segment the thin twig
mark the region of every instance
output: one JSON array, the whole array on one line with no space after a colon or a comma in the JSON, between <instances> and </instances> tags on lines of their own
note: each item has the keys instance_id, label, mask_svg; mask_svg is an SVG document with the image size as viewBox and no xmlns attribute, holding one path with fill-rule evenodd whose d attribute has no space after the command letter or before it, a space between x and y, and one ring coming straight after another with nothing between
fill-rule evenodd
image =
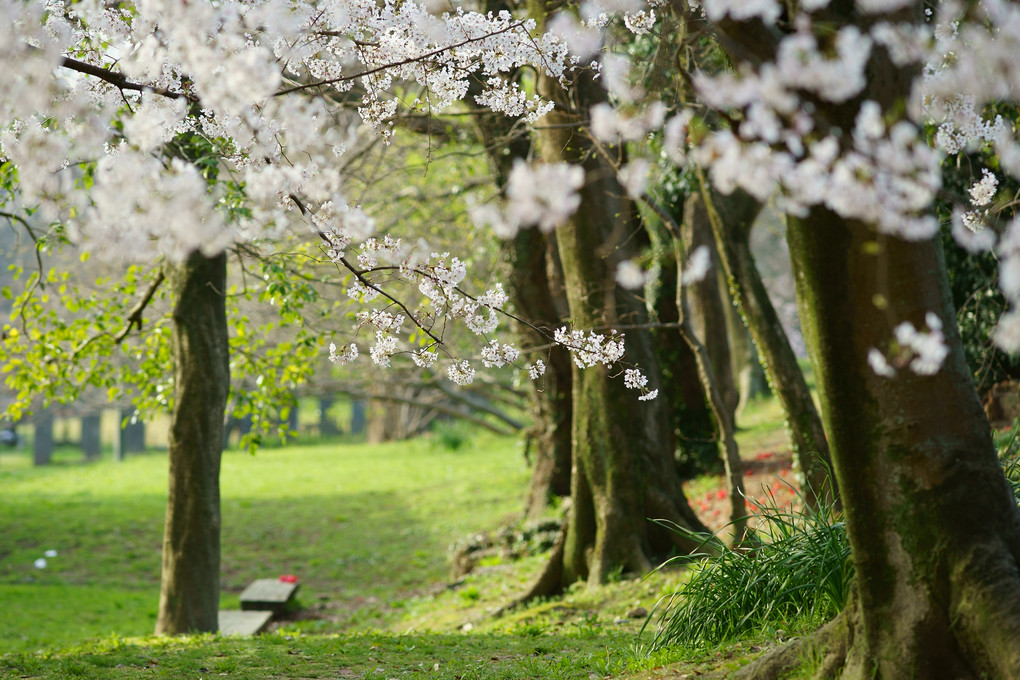
<instances>
[{"instance_id":1,"label":"thin twig","mask_svg":"<svg viewBox=\"0 0 1020 680\"><path fill-rule=\"evenodd\" d=\"M469 44L482 41L486 39L512 30L524 26L525 21L519 21L497 31L473 38L468 38L458 43L439 48L423 54L369 69L353 75L318 81L300 85L277 91L274 96L280 96L321 86L330 85L369 76L389 69L398 68L413 63L421 62L430 58Z\"/></svg>"},{"instance_id":2,"label":"thin twig","mask_svg":"<svg viewBox=\"0 0 1020 680\"><path fill-rule=\"evenodd\" d=\"M71 354L70 361L74 361L93 343L103 337L111 337L115 345L121 344L129 334L132 327L142 328L142 315L158 289L165 279L165 274L161 269L146 290L143 296L128 314L125 325L117 333L112 335L108 332L102 332L91 336L80 343Z\"/></svg>"},{"instance_id":3,"label":"thin twig","mask_svg":"<svg viewBox=\"0 0 1020 680\"><path fill-rule=\"evenodd\" d=\"M142 314L165 279L164 271L161 268L157 275L146 290L143 296L136 304L129 313L126 324L113 338L114 344L120 344L127 336L130 332L132 326L136 326L139 331L142 329Z\"/></svg>"}]
</instances>

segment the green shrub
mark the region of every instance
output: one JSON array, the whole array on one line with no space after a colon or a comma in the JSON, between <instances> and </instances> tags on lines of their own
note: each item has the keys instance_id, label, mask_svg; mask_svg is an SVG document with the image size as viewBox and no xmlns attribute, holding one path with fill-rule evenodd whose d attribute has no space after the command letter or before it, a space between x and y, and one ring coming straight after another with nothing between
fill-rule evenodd
<instances>
[{"instance_id":1,"label":"green shrub","mask_svg":"<svg viewBox=\"0 0 1020 680\"><path fill-rule=\"evenodd\" d=\"M433 423L431 429L436 441L443 449L451 451L457 451L471 440L472 432L471 428L461 421L453 420L440 420Z\"/></svg>"}]
</instances>

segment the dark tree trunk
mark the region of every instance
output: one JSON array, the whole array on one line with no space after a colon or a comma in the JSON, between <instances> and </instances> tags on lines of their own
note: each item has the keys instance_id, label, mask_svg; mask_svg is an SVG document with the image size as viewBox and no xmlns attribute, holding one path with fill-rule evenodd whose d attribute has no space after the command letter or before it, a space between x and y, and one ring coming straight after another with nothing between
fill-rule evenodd
<instances>
[{"instance_id":1,"label":"dark tree trunk","mask_svg":"<svg viewBox=\"0 0 1020 680\"><path fill-rule=\"evenodd\" d=\"M965 361L950 296L943 255L938 241L905 242L816 206L805 219L790 219L788 235L802 322L817 380L835 475L846 518L856 575L854 595L839 617L815 636L747 667L743 677L775 678L808 656L825 659L819 673L847 678L1020 678L1020 512L997 459L990 431ZM825 105L825 123L851 131L862 100L877 102L888 124L901 115L921 67L896 65L884 47L871 51L865 90L844 105ZM943 325L948 354L937 374L922 377L903 365L892 378L876 375L867 360L871 349L887 350L901 321L924 329L928 313L936 314ZM740 41L765 62L773 58L772 36L725 18L718 28L728 42ZM827 7L828 31L859 24L863 18L849 1ZM917 2L899 12L901 18L920 19L923 5Z\"/></svg>"},{"instance_id":2,"label":"dark tree trunk","mask_svg":"<svg viewBox=\"0 0 1020 680\"><path fill-rule=\"evenodd\" d=\"M706 473L715 473L719 468L720 458L714 423L702 382L699 378L696 357L686 342L675 342L676 334L673 327L654 329L663 379L663 388L659 396L670 404L677 452L676 459L678 472L683 479ZM659 275L650 292L654 320L661 324L678 324L680 316L676 296L679 284L678 270L673 236L661 229L653 234L659 269Z\"/></svg>"},{"instance_id":3,"label":"dark tree trunk","mask_svg":"<svg viewBox=\"0 0 1020 680\"><path fill-rule=\"evenodd\" d=\"M532 425L529 435L535 447L533 472L526 503L526 515L533 516L540 515L554 496L569 496L571 475L571 416L572 412L571 375L571 361L568 353L561 346L549 349L545 376L531 383L531 401ZM537 331L527 324L517 323L516 328L522 350L549 345L549 335L560 323L547 272L548 238L536 230L531 229L518 233L508 246L508 262L511 270L507 278L508 292L519 315L544 332Z\"/></svg>"},{"instance_id":4,"label":"dark tree trunk","mask_svg":"<svg viewBox=\"0 0 1020 680\"><path fill-rule=\"evenodd\" d=\"M679 334L694 356L699 379L708 398L708 404L717 426L717 436L723 448L723 462L728 485L730 504L730 525L732 529L733 545L739 545L745 540L747 529L747 517L743 478L743 466L735 436L735 429L732 413L724 399L724 393L714 372L710 354L705 345L697 336L689 319L690 315L684 288L682 283L677 289L676 297L679 316Z\"/></svg>"},{"instance_id":5,"label":"dark tree trunk","mask_svg":"<svg viewBox=\"0 0 1020 680\"><path fill-rule=\"evenodd\" d=\"M789 235L806 338L816 370L839 489L843 501L856 571L856 598L843 615L842 628L847 649L842 678L935 678L1020 678L1020 515L996 457L988 427L965 361L955 323L940 246L934 240L918 244L878 236L869 228L816 209L806 221L791 220ZM927 312L935 312L944 323L950 354L936 376L920 376L903 367L894 378L877 376L868 365L868 350L887 346L896 324L905 320L921 328ZM889 309L879 310L872 302L880 294L890 301ZM868 244L881 243L881 253L869 254Z\"/></svg>"},{"instance_id":6,"label":"dark tree trunk","mask_svg":"<svg viewBox=\"0 0 1020 680\"><path fill-rule=\"evenodd\" d=\"M702 280L686 285L685 290L691 314L689 320L692 330L704 347L710 360L715 387L718 391L719 403L716 408L722 409L729 421L733 421L740 398L733 372L725 305L731 305L728 291L721 289L718 276L719 260L707 209L701 197L693 196L686 201L683 221L684 239L684 252L692 253L698 248L706 246L711 254L712 268Z\"/></svg>"},{"instance_id":7,"label":"dark tree trunk","mask_svg":"<svg viewBox=\"0 0 1020 680\"><path fill-rule=\"evenodd\" d=\"M722 290L726 291L724 308L725 312L732 371L736 389L739 396L735 414L738 419L752 398L770 394L768 379L761 365L756 347L748 329L728 290L728 281L721 267L718 273Z\"/></svg>"},{"instance_id":8,"label":"dark tree trunk","mask_svg":"<svg viewBox=\"0 0 1020 680\"><path fill-rule=\"evenodd\" d=\"M705 529L688 505L673 465L673 445L668 407L664 400L637 401L638 392L626 388L620 376L609 378L620 370L600 367L581 370L573 366L573 446L572 499L562 557L562 583L586 578L590 584L604 583L614 571L642 573L669 548L694 550L698 542L652 528L647 518L662 518L699 531ZM558 104L533 134L539 158L549 162L566 161L583 164L587 176L579 211L555 232L572 322L577 329L601 329L635 325L626 334L627 362L640 366L654 389L662 385L652 334L644 327L648 318L643 300L615 285L617 263L635 255L634 237L642 228L636 212L612 171L594 151L588 139L576 133L577 115L606 96L597 83L582 80L568 95L552 78L538 77L538 92ZM532 16L543 17L545 7L537 6Z\"/></svg>"},{"instance_id":9,"label":"dark tree trunk","mask_svg":"<svg viewBox=\"0 0 1020 680\"><path fill-rule=\"evenodd\" d=\"M54 446L54 418L52 412L47 409L42 411L35 419L33 446L33 466L45 466L51 463Z\"/></svg>"},{"instance_id":10,"label":"dark tree trunk","mask_svg":"<svg viewBox=\"0 0 1020 680\"><path fill-rule=\"evenodd\" d=\"M118 430L114 448L114 460L123 461L129 453L139 453L145 450L145 422L135 418L135 408L122 408L119 412Z\"/></svg>"},{"instance_id":11,"label":"dark tree trunk","mask_svg":"<svg viewBox=\"0 0 1020 680\"><path fill-rule=\"evenodd\" d=\"M86 460L94 460L100 457L101 449L101 418L99 414L92 414L81 417L81 434L80 445Z\"/></svg>"},{"instance_id":12,"label":"dark tree trunk","mask_svg":"<svg viewBox=\"0 0 1020 680\"><path fill-rule=\"evenodd\" d=\"M831 463L824 427L794 353L759 273L750 248L750 230L762 206L745 193L737 192L729 197L705 190L704 194L723 267L740 310L755 341L764 367L786 416L795 465L802 473L807 484L803 491L809 503L814 504L818 498L832 499L831 488L828 481L828 473Z\"/></svg>"},{"instance_id":13,"label":"dark tree trunk","mask_svg":"<svg viewBox=\"0 0 1020 680\"><path fill-rule=\"evenodd\" d=\"M571 463L571 362L568 354L562 347L553 347L547 354L547 371L544 377L530 384L530 411L532 423L527 433L529 452L533 451L533 471L525 506L526 516L533 517L540 515L554 497L570 495ZM518 317L526 323L514 322L521 350L526 353L533 348L548 346L551 333L562 324L557 302L549 274L549 268L559 269L559 260L550 258L550 239L536 229L520 231L507 243L504 252L507 269L507 293ZM476 124L491 161L495 179L501 190L506 186L514 161L528 159L532 138L525 132L515 127L515 121L500 114L490 113L477 117ZM490 9L498 11L505 3L489 2Z\"/></svg>"},{"instance_id":14,"label":"dark tree trunk","mask_svg":"<svg viewBox=\"0 0 1020 680\"><path fill-rule=\"evenodd\" d=\"M218 628L220 549L220 506L219 479L224 419L230 380L228 357L229 351L225 304L226 276L226 254L208 258L196 253L180 266L166 266L175 299L173 311L174 401L169 440L169 491L163 547L162 580L156 633L169 635L200 632L215 632Z\"/></svg>"}]
</instances>

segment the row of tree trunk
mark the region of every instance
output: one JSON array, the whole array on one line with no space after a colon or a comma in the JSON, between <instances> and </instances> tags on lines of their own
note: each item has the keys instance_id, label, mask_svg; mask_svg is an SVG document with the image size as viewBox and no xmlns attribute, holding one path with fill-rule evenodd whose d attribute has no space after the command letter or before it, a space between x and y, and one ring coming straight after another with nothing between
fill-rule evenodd
<instances>
[{"instance_id":1,"label":"row of tree trunk","mask_svg":"<svg viewBox=\"0 0 1020 680\"><path fill-rule=\"evenodd\" d=\"M758 206L745 197L718 197L705 187L700 195L724 273L787 415L800 464L818 493L830 495L811 459L830 453L853 549L856 583L851 602L838 620L812 638L775 653L748 673L770 678L822 652L822 673L850 677L1020 677L1020 515L1003 475L956 335L941 252L935 240L917 244L883 238L877 255L875 227L846 220L820 207L790 223L788 233L803 321L822 400L823 428L754 268L746 238ZM647 523L651 516L694 530L704 529L686 502L675 467L673 419L667 399L640 404L608 368L580 370L564 359L534 400L537 415L571 413L568 457L564 420L549 418L535 434L544 471L538 471L530 505L538 508L549 493L561 493L569 460L570 509L559 542L533 594L548 593L580 579L599 584L618 571L642 572L668 552L694 550L698 542ZM559 292L575 327L589 329L627 328L628 357L663 391L665 327L652 336L646 300L616 285L616 266L652 243L639 212L615 178L615 159L604 156L582 132L590 107L605 97L600 87L582 78L567 92L557 82L540 75L537 92L559 106L532 134L529 147L541 161L581 163L588 175L579 212L548 241L532 232L511 243L515 301L524 316L533 311L537 329L555 326L564 315ZM215 629L218 564L218 491L219 447L228 380L222 305L225 259L195 257L171 276L178 299L175 315L176 401L171 449L171 478L159 630L168 633ZM951 352L940 372L932 377L903 372L895 381L873 374L866 359L869 350L887 341L900 318L919 323L931 311L943 319ZM883 74L864 95L894 113L913 76L884 61ZM670 368L694 364L707 376L713 361L688 344L693 358L675 359L685 351L674 333ZM734 403L731 395L703 379L701 403L713 402L717 420ZM858 101L828 111L834 123L851 130ZM721 24L729 42L757 39L764 33ZM855 12L847 2L832 19L852 23ZM742 54L767 55L768 45L751 41ZM871 303L879 295L895 306L895 318ZM678 325L690 322L681 296L675 311ZM533 0L529 9L537 20L546 15L544 2ZM499 127L483 122L483 135L504 136ZM533 292L526 285L544 274L547 280ZM497 177L506 178L506 166L496 159ZM544 345L541 332L526 342Z\"/></svg>"},{"instance_id":2,"label":"row of tree trunk","mask_svg":"<svg viewBox=\"0 0 1020 680\"><path fill-rule=\"evenodd\" d=\"M670 554L701 549L701 541L648 523L648 517L663 520L693 532L708 532L686 501L677 468L677 450L709 448L718 459L718 442L723 442L738 537L744 514L740 460L734 437L734 415L740 402L728 338L746 336L745 324L770 324L777 318L755 268L746 236L761 206L744 201L734 206L732 214L722 215L708 195L671 208L683 215L683 233L669 233L660 251L668 265L655 302L647 303L641 291L626 291L615 282L618 264L642 255L657 237L617 180L613 160L604 156L583 130L590 108L606 98L600 84L582 78L567 90L554 80L539 76L537 92L557 106L530 135L516 134L510 122L496 115L478 117L479 134L490 155L497 183L505 187L513 160L535 157L544 162L570 162L583 166L587 177L579 210L549 238L533 230L521 232L507 245L508 291L520 316L533 322L518 328L523 348L548 346L551 329L569 319L575 328L590 330L626 329L627 361L639 367L664 394L655 401L641 403L617 376L619 368L578 369L560 347L552 350L548 378L535 384L532 398L537 461L527 504L528 513L540 513L553 494L564 495L568 481L571 501L561 540L546 570L526 597L552 594L580 578L597 585L617 571L640 573ZM705 244L713 251L730 236L725 229L742 232L746 248L719 253L713 274L690 291L682 289L676 269L693 248ZM778 334L766 328L753 335L758 347L769 359L771 383L787 388L799 366L780 327ZM821 423L803 378L784 392L792 423ZM824 436L812 442L812 432L793 440L803 469L817 472L829 458ZM741 317L720 293L720 288L750 292L739 298ZM546 16L545 4L537 0L528 9L535 18ZM824 474L811 479L812 488L822 490ZM752 345L738 348L746 365ZM800 386L808 400L789 397ZM695 301L695 312L687 311L687 299Z\"/></svg>"}]
</instances>

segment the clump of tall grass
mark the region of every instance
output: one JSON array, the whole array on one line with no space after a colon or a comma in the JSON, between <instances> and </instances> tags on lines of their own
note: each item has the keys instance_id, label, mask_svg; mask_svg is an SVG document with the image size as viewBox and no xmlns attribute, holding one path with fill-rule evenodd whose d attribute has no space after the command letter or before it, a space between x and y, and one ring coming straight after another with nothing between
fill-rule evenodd
<instances>
[{"instance_id":1,"label":"clump of tall grass","mask_svg":"<svg viewBox=\"0 0 1020 680\"><path fill-rule=\"evenodd\" d=\"M1000 463L1019 506L1020 504L1020 441L1017 440L1020 433L1020 420L1014 420L1010 429L996 434L995 443Z\"/></svg>"},{"instance_id":2,"label":"clump of tall grass","mask_svg":"<svg viewBox=\"0 0 1020 680\"><path fill-rule=\"evenodd\" d=\"M695 648L714 645L771 627L788 626L800 619L823 621L835 616L843 607L849 595L853 571L849 543L841 513L831 505L794 511L780 508L770 493L769 499L756 515L759 519L756 544L751 547L725 551L696 565L690 578L661 607L652 646L653 651L669 647Z\"/></svg>"}]
</instances>

